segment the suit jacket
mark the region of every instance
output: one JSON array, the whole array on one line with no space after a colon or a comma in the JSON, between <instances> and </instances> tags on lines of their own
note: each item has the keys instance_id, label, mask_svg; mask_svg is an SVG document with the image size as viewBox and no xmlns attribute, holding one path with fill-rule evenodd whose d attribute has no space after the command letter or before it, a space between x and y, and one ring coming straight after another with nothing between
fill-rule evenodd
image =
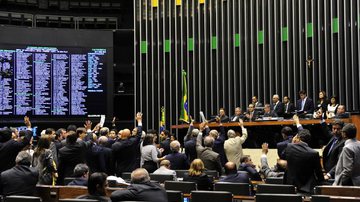
<instances>
[{"instance_id":1,"label":"suit jacket","mask_svg":"<svg viewBox=\"0 0 360 202\"><path fill-rule=\"evenodd\" d=\"M239 167L239 171L246 171L249 175L251 180L254 181L262 181L262 180L259 173L252 165L244 163L241 163Z\"/></svg>"},{"instance_id":2,"label":"suit jacket","mask_svg":"<svg viewBox=\"0 0 360 202\"><path fill-rule=\"evenodd\" d=\"M264 117L278 117L278 114L274 111L272 111L268 113L264 113L263 116Z\"/></svg>"},{"instance_id":3,"label":"suit jacket","mask_svg":"<svg viewBox=\"0 0 360 202\"><path fill-rule=\"evenodd\" d=\"M162 148L165 150L162 152L162 156L164 156L171 153L170 146L170 138L168 138L166 139L160 143L160 148Z\"/></svg>"},{"instance_id":4,"label":"suit jacket","mask_svg":"<svg viewBox=\"0 0 360 202\"><path fill-rule=\"evenodd\" d=\"M289 138L281 142L277 143L277 152L280 159L284 159L285 158L284 156L284 152L288 144L292 142L292 140L293 136L289 136L291 137L287 137Z\"/></svg>"},{"instance_id":5,"label":"suit jacket","mask_svg":"<svg viewBox=\"0 0 360 202\"><path fill-rule=\"evenodd\" d=\"M16 157L21 150L26 146L28 145L32 136L32 131L26 129L25 136L22 141L16 141L12 139L9 140L5 142L0 142L0 157L1 161L0 166L0 173L11 168L15 166L15 161Z\"/></svg>"},{"instance_id":6,"label":"suit jacket","mask_svg":"<svg viewBox=\"0 0 360 202\"><path fill-rule=\"evenodd\" d=\"M226 115L222 116L222 118L221 116L220 121L224 123L229 122L229 117ZM214 119L209 120L209 122L215 122L216 120L216 118L212 118Z\"/></svg>"},{"instance_id":7,"label":"suit jacket","mask_svg":"<svg viewBox=\"0 0 360 202\"><path fill-rule=\"evenodd\" d=\"M271 108L273 111L274 112L280 117L282 117L284 113L284 105L283 103L279 101L277 105L276 104L272 104L271 107Z\"/></svg>"},{"instance_id":8,"label":"suit jacket","mask_svg":"<svg viewBox=\"0 0 360 202\"><path fill-rule=\"evenodd\" d=\"M18 195L33 196L34 192L36 189L36 185L38 181L39 174L37 169L28 166L22 165L18 165L8 170L1 173L0 184L3 190L2 194L6 196L9 195Z\"/></svg>"},{"instance_id":9,"label":"suit jacket","mask_svg":"<svg viewBox=\"0 0 360 202\"><path fill-rule=\"evenodd\" d=\"M228 160L236 164L237 167L239 167L241 157L243 156L242 145L246 140L248 136L247 130L244 127L242 130L242 137L238 136L234 138L229 138L229 139L225 141L224 146L225 153Z\"/></svg>"},{"instance_id":10,"label":"suit jacket","mask_svg":"<svg viewBox=\"0 0 360 202\"><path fill-rule=\"evenodd\" d=\"M225 182L242 183L249 183L249 178L247 174L246 173L238 172L239 173L231 174L230 174L224 177L219 180L221 182Z\"/></svg>"},{"instance_id":11,"label":"suit jacket","mask_svg":"<svg viewBox=\"0 0 360 202\"><path fill-rule=\"evenodd\" d=\"M284 179L286 184L290 184L296 186L299 192L312 193L315 186L322 183L324 179L323 174L321 169L319 153L311 148L304 142L300 142L295 144L288 144L285 150L285 160L287 160L287 170Z\"/></svg>"},{"instance_id":12,"label":"suit jacket","mask_svg":"<svg viewBox=\"0 0 360 202\"><path fill-rule=\"evenodd\" d=\"M187 156L189 160L189 162L191 162L195 159L197 158L196 145L196 137L192 137L191 134L192 134L192 130L194 129L193 125L190 125L188 129L187 134L184 138L184 143L185 153Z\"/></svg>"},{"instance_id":13,"label":"suit jacket","mask_svg":"<svg viewBox=\"0 0 360 202\"><path fill-rule=\"evenodd\" d=\"M197 189L200 190L213 190L213 187L212 180L210 180L209 176L208 176L205 174L204 173L198 176L189 176L187 172L184 176L183 181L195 182L197 185Z\"/></svg>"},{"instance_id":14,"label":"suit jacket","mask_svg":"<svg viewBox=\"0 0 360 202\"><path fill-rule=\"evenodd\" d=\"M258 118L259 114L259 113L260 112L255 110L251 119L251 120L245 116L244 117L244 121L254 121ZM248 111L244 114L250 114L250 112Z\"/></svg>"},{"instance_id":15,"label":"suit jacket","mask_svg":"<svg viewBox=\"0 0 360 202\"><path fill-rule=\"evenodd\" d=\"M82 141L81 142L77 142L74 144L67 144L62 148L59 150L59 154L58 159L59 163L58 170L59 176L58 180L59 184L62 184L65 177L72 177L73 175L73 171L76 165L80 163L86 163L86 152L90 145Z\"/></svg>"},{"instance_id":16,"label":"suit jacket","mask_svg":"<svg viewBox=\"0 0 360 202\"><path fill-rule=\"evenodd\" d=\"M139 157L140 153L139 152L139 148L140 140L142 132L142 126L138 126L138 132L137 136L128 138L129 139L121 140L121 139L112 145L113 157L114 162L115 160L116 175L120 177L123 172L131 172L140 166L138 162Z\"/></svg>"},{"instance_id":17,"label":"suit jacket","mask_svg":"<svg viewBox=\"0 0 360 202\"><path fill-rule=\"evenodd\" d=\"M160 184L155 183L148 181L150 182L146 182L139 184L132 184L125 189L119 190L116 191L111 194L111 200L112 202L125 201L139 201L160 202L167 202L168 200L166 192L160 185Z\"/></svg>"},{"instance_id":18,"label":"suit jacket","mask_svg":"<svg viewBox=\"0 0 360 202\"><path fill-rule=\"evenodd\" d=\"M222 173L222 169L221 164L220 155L212 150L212 148L207 147L203 147L201 143L202 139L202 135L200 132L197 138L196 147L196 149L198 158L202 160L206 169L211 170L215 170L219 172L219 175L223 174Z\"/></svg>"},{"instance_id":19,"label":"suit jacket","mask_svg":"<svg viewBox=\"0 0 360 202\"><path fill-rule=\"evenodd\" d=\"M219 135L217 139L215 139L213 148L212 148L214 152L218 153L220 156L221 165L224 166L227 161L228 161L225 154L224 147L224 143L226 138L225 129L223 126L220 126L220 131ZM208 128L207 130L209 130Z\"/></svg>"},{"instance_id":20,"label":"suit jacket","mask_svg":"<svg viewBox=\"0 0 360 202\"><path fill-rule=\"evenodd\" d=\"M113 175L113 165L112 150L109 148L105 146L97 145L93 145L90 151L89 150L90 156L92 158L88 158L87 161L88 165L90 169L91 173L98 172L103 172L107 174L108 175Z\"/></svg>"},{"instance_id":21,"label":"suit jacket","mask_svg":"<svg viewBox=\"0 0 360 202\"><path fill-rule=\"evenodd\" d=\"M231 122L239 122L239 120L244 118L244 115L242 114L238 116L236 115L231 116L230 120L228 121Z\"/></svg>"},{"instance_id":22,"label":"suit jacket","mask_svg":"<svg viewBox=\"0 0 360 202\"><path fill-rule=\"evenodd\" d=\"M295 111L295 107L293 103L288 103L288 105L286 104L284 104L284 117L287 118L292 118L293 114L291 113Z\"/></svg>"},{"instance_id":23,"label":"suit jacket","mask_svg":"<svg viewBox=\"0 0 360 202\"><path fill-rule=\"evenodd\" d=\"M165 159L169 160L171 164L171 169L176 170L185 170L189 169L189 162L186 155L182 153L176 152L174 152L165 156Z\"/></svg>"},{"instance_id":24,"label":"suit jacket","mask_svg":"<svg viewBox=\"0 0 360 202\"><path fill-rule=\"evenodd\" d=\"M313 113L314 111L314 103L312 99L308 97L307 96L304 107L302 111L306 111L308 113ZM300 98L298 101L297 99L297 103L296 107L298 111L301 111L302 105L302 101Z\"/></svg>"},{"instance_id":25,"label":"suit jacket","mask_svg":"<svg viewBox=\"0 0 360 202\"><path fill-rule=\"evenodd\" d=\"M332 118L336 118L334 119L339 118L349 118L350 116L351 115L347 112L346 112L342 114L337 114Z\"/></svg>"},{"instance_id":26,"label":"suit jacket","mask_svg":"<svg viewBox=\"0 0 360 202\"><path fill-rule=\"evenodd\" d=\"M332 137L328 143L325 147L323 151L323 164L325 172L329 173L332 176L330 177L334 177L335 175L335 171L336 165L345 143L345 140L340 137L339 138L336 144L335 144L329 154L329 151L333 142L335 138L336 137Z\"/></svg>"},{"instance_id":27,"label":"suit jacket","mask_svg":"<svg viewBox=\"0 0 360 202\"><path fill-rule=\"evenodd\" d=\"M335 180L334 185L343 185L356 186L360 186L360 141L357 141L355 137L354 139L349 139L345 141L345 145L339 158L338 162L336 166L335 175Z\"/></svg>"}]
</instances>

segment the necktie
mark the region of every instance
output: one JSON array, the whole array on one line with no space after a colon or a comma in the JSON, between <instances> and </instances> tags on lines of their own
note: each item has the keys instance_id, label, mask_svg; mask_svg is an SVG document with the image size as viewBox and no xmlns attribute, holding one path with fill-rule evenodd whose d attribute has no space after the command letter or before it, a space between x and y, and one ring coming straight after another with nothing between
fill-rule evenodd
<instances>
[{"instance_id":1,"label":"necktie","mask_svg":"<svg viewBox=\"0 0 360 202\"><path fill-rule=\"evenodd\" d=\"M331 152L333 148L337 142L337 138L333 138L335 139L332 141L332 144L328 152L328 153L327 155L328 157Z\"/></svg>"}]
</instances>

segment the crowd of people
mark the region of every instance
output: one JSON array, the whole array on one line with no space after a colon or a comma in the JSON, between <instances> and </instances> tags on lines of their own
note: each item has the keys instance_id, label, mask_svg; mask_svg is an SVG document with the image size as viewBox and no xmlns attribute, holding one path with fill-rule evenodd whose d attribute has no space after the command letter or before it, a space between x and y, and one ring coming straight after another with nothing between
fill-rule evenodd
<instances>
[{"instance_id":1,"label":"crowd of people","mask_svg":"<svg viewBox=\"0 0 360 202\"><path fill-rule=\"evenodd\" d=\"M326 117L330 118L341 117L339 112L340 104L335 111L336 102L332 99L328 104L324 98L324 92L321 91L323 100L318 103L318 110L323 110L321 126L329 141L323 149L323 162L321 166L319 153L308 145L312 134L300 124L299 116L291 114L298 131L286 126L281 129L282 140L276 144L279 159L274 167L268 166L267 155L269 147L268 143L262 143L261 165L257 168L249 155L244 155L242 146L249 136L248 131L244 126L244 121L256 120L257 113L255 109L261 105L254 96L247 112L243 115L240 108L235 108L235 115L229 119L220 109L220 115L213 120L218 122L219 130L210 129L207 121L202 122L197 128L192 121L184 138L183 145L168 131L164 130L159 134L154 130L143 131L142 124L143 113L138 112L136 116L136 127L132 129L123 129L117 132L115 124L111 129L97 125L93 127L91 121L86 121L83 127L77 127L73 125L56 130L49 128L42 132L33 151L32 144L33 135L30 121L28 117L23 118L28 130L18 132L15 128L4 128L0 130L0 195L33 195L37 184L50 185L87 186L89 194L79 197L104 201L140 200L155 201L167 201L166 193L163 187L156 183L150 181L149 173L174 175L174 180L178 180L175 170L188 170L188 173L180 180L196 182L198 190L212 190L214 181L204 171L209 170L216 170L220 176L219 181L230 182L239 182L260 181L270 177L284 177L284 183L295 185L300 193L311 194L315 185L323 184L346 185L360 186L360 142L356 140L356 128L354 124L345 124L340 120L334 119L331 131L324 121ZM279 100L279 96L273 95L273 105L265 104L263 116L271 116L289 114L295 109L287 100L291 100L285 95L283 104ZM113 192L110 198L106 197L107 177L113 175L121 178L123 172L132 172L130 186L126 189ZM306 93L301 90L297 110L306 114L315 111L315 107L311 108L311 99L306 97ZM227 121L233 121L238 123L239 132L233 129L226 130L222 124ZM74 178L70 183L64 181L69 176Z\"/></svg>"}]
</instances>

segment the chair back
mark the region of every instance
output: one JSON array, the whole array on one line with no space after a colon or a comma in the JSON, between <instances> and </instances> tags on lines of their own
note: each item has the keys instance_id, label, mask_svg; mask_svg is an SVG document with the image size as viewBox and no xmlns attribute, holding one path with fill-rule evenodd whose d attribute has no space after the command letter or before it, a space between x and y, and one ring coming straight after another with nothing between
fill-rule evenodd
<instances>
[{"instance_id":1,"label":"chair back","mask_svg":"<svg viewBox=\"0 0 360 202\"><path fill-rule=\"evenodd\" d=\"M292 185L287 185L269 184L258 184L257 187L257 193L264 193L281 194L296 194L296 188Z\"/></svg>"},{"instance_id":2,"label":"chair back","mask_svg":"<svg viewBox=\"0 0 360 202\"><path fill-rule=\"evenodd\" d=\"M131 179L131 172L123 172L121 177L123 178L121 179L128 180L130 181Z\"/></svg>"},{"instance_id":3,"label":"chair back","mask_svg":"<svg viewBox=\"0 0 360 202\"><path fill-rule=\"evenodd\" d=\"M67 185L75 179L77 178L71 177L67 177L65 178L64 179L64 185Z\"/></svg>"},{"instance_id":4,"label":"chair back","mask_svg":"<svg viewBox=\"0 0 360 202\"><path fill-rule=\"evenodd\" d=\"M265 179L265 183L268 184L283 184L283 177L268 177Z\"/></svg>"},{"instance_id":5,"label":"chair back","mask_svg":"<svg viewBox=\"0 0 360 202\"><path fill-rule=\"evenodd\" d=\"M41 202L41 198L40 197L28 196L23 196L11 195L13 196L8 196L4 197L4 202Z\"/></svg>"},{"instance_id":6,"label":"chair back","mask_svg":"<svg viewBox=\"0 0 360 202\"><path fill-rule=\"evenodd\" d=\"M232 195L230 192L222 191L192 191L191 194L191 202L221 202L232 202Z\"/></svg>"},{"instance_id":7,"label":"chair back","mask_svg":"<svg viewBox=\"0 0 360 202\"><path fill-rule=\"evenodd\" d=\"M165 189L168 190L172 190L181 191L183 193L191 193L191 191L197 190L197 187L195 182L176 181L166 181L164 182L165 186Z\"/></svg>"},{"instance_id":8,"label":"chair back","mask_svg":"<svg viewBox=\"0 0 360 202\"><path fill-rule=\"evenodd\" d=\"M330 202L330 196L322 195L312 195L311 198L311 202Z\"/></svg>"},{"instance_id":9,"label":"chair back","mask_svg":"<svg viewBox=\"0 0 360 202\"><path fill-rule=\"evenodd\" d=\"M167 190L166 191L168 199L168 202L183 202L183 195L181 191Z\"/></svg>"},{"instance_id":10,"label":"chair back","mask_svg":"<svg viewBox=\"0 0 360 202\"><path fill-rule=\"evenodd\" d=\"M188 172L188 170L175 170L176 174L178 178L184 178L184 177Z\"/></svg>"},{"instance_id":11,"label":"chair back","mask_svg":"<svg viewBox=\"0 0 360 202\"><path fill-rule=\"evenodd\" d=\"M88 199L60 199L59 202L98 202L98 200Z\"/></svg>"},{"instance_id":12,"label":"chair back","mask_svg":"<svg viewBox=\"0 0 360 202\"><path fill-rule=\"evenodd\" d=\"M203 172L209 176L211 176L217 179L219 178L219 174L218 171L214 170L206 170Z\"/></svg>"},{"instance_id":13,"label":"chair back","mask_svg":"<svg viewBox=\"0 0 360 202\"><path fill-rule=\"evenodd\" d=\"M247 183L241 183L223 182L218 182L214 184L214 190L217 191L227 191L233 194L234 195L250 196L251 194L251 186Z\"/></svg>"},{"instance_id":14,"label":"chair back","mask_svg":"<svg viewBox=\"0 0 360 202\"><path fill-rule=\"evenodd\" d=\"M151 173L150 175L150 179L156 181L158 181L160 183L164 183L166 181L170 181L174 180L174 175L162 174L155 174Z\"/></svg>"},{"instance_id":15,"label":"chair back","mask_svg":"<svg viewBox=\"0 0 360 202\"><path fill-rule=\"evenodd\" d=\"M258 202L267 202L271 201L282 202L303 202L303 198L301 195L293 194L256 194L255 197L255 201Z\"/></svg>"}]
</instances>

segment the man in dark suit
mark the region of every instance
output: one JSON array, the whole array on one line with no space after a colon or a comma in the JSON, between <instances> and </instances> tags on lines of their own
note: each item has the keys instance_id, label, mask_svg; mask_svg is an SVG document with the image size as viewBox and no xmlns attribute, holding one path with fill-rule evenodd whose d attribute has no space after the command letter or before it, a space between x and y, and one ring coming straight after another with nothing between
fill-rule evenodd
<instances>
[{"instance_id":1,"label":"man in dark suit","mask_svg":"<svg viewBox=\"0 0 360 202\"><path fill-rule=\"evenodd\" d=\"M148 172L142 168L138 168L131 173L131 185L125 189L119 190L112 192L111 197L111 202L124 201L141 201L162 202L167 202L168 200L166 192L158 183L151 182Z\"/></svg>"},{"instance_id":2,"label":"man in dark suit","mask_svg":"<svg viewBox=\"0 0 360 202\"><path fill-rule=\"evenodd\" d=\"M259 114L257 110L256 112L253 104L249 104L248 109L249 110L245 113L244 120L245 121L255 121Z\"/></svg>"},{"instance_id":3,"label":"man in dark suit","mask_svg":"<svg viewBox=\"0 0 360 202\"><path fill-rule=\"evenodd\" d=\"M16 165L12 168L1 173L0 182L0 191L2 187L2 192L1 194L6 196L11 195L19 195L32 196L36 189L36 185L38 181L39 173L37 169L30 167L31 163L31 156L25 151L21 151L16 157L15 161Z\"/></svg>"},{"instance_id":4,"label":"man in dark suit","mask_svg":"<svg viewBox=\"0 0 360 202\"><path fill-rule=\"evenodd\" d=\"M335 120L333 124L332 125L332 131L329 130L325 122L321 122L323 123L321 125L326 135L327 134L331 137L330 141L328 143L325 147L323 151L323 164L326 175L323 177L327 180L335 177L335 169L340 155L343 149L345 142L346 141L342 138L341 131L344 125L344 122L340 120Z\"/></svg>"},{"instance_id":5,"label":"man in dark suit","mask_svg":"<svg viewBox=\"0 0 360 202\"><path fill-rule=\"evenodd\" d=\"M193 118L190 124L186 135L184 138L184 142L185 154L186 154L188 158L190 163L195 159L197 158L196 145L196 140L198 133L199 135L199 130L195 128L195 130L193 124L194 121Z\"/></svg>"},{"instance_id":6,"label":"man in dark suit","mask_svg":"<svg viewBox=\"0 0 360 202\"><path fill-rule=\"evenodd\" d=\"M271 106L271 110L276 113L279 117L282 117L284 112L284 106L282 102L280 100L279 95L275 94L272 99L273 103Z\"/></svg>"},{"instance_id":7,"label":"man in dark suit","mask_svg":"<svg viewBox=\"0 0 360 202\"><path fill-rule=\"evenodd\" d=\"M284 96L283 100L284 108L284 118L291 118L293 114L292 114L295 110L294 103L293 105L290 101L290 98L288 96Z\"/></svg>"},{"instance_id":8,"label":"man in dark suit","mask_svg":"<svg viewBox=\"0 0 360 202\"><path fill-rule=\"evenodd\" d=\"M252 99L252 103L256 109L258 107L263 107L263 104L258 101L258 97L257 96L253 96Z\"/></svg>"},{"instance_id":9,"label":"man in dark suit","mask_svg":"<svg viewBox=\"0 0 360 202\"><path fill-rule=\"evenodd\" d=\"M24 138L20 139L12 139L12 133L10 129L4 129L0 130L0 161L1 159L0 168L0 173L11 168L15 166L15 159L18 154L22 149L28 145L29 145L32 135L33 134L31 130L31 123L28 117L24 117L24 122L27 127Z\"/></svg>"},{"instance_id":10,"label":"man in dark suit","mask_svg":"<svg viewBox=\"0 0 360 202\"><path fill-rule=\"evenodd\" d=\"M216 131L218 130L210 130L208 126L206 126L205 130L205 135L208 134L209 134L209 136L213 137L214 141L213 148L212 146L213 151L219 154L220 155L221 165L224 166L227 161L226 155L224 149L224 144L226 137L225 133L225 129L221 122L220 124L219 122L220 128L219 126L220 132Z\"/></svg>"},{"instance_id":11,"label":"man in dark suit","mask_svg":"<svg viewBox=\"0 0 360 202\"><path fill-rule=\"evenodd\" d=\"M90 168L91 173L99 172L103 172L107 174L108 175L113 175L113 170L114 172L113 165L112 150L108 147L109 139L105 136L100 136L98 140L98 144L91 147L90 156L90 158L86 160Z\"/></svg>"},{"instance_id":12,"label":"man in dark suit","mask_svg":"<svg viewBox=\"0 0 360 202\"><path fill-rule=\"evenodd\" d=\"M219 110L219 114L214 118L208 121L209 122L216 122L214 121L218 122L220 121L221 122L229 122L229 117L227 116L224 108L220 108Z\"/></svg>"},{"instance_id":13,"label":"man in dark suit","mask_svg":"<svg viewBox=\"0 0 360 202\"><path fill-rule=\"evenodd\" d=\"M300 98L301 99L297 100L297 106L296 104L297 110L297 111L301 112L305 114L309 114L308 113L312 114L314 111L314 103L312 99L308 97L307 96L306 91L302 90L298 92L300 93L299 94Z\"/></svg>"},{"instance_id":14,"label":"man in dark suit","mask_svg":"<svg viewBox=\"0 0 360 202\"><path fill-rule=\"evenodd\" d=\"M122 134L120 138L117 142L112 145L113 154L113 158L115 162L115 165L116 175L120 177L123 172L131 172L140 166L137 159L139 152L138 154L139 147L142 131L142 113L138 112L136 116L137 124L138 125L136 133L133 133L131 137L130 134L130 130L127 129L123 130Z\"/></svg>"},{"instance_id":15,"label":"man in dark suit","mask_svg":"<svg viewBox=\"0 0 360 202\"><path fill-rule=\"evenodd\" d=\"M239 170L242 171L246 171L249 175L250 179L253 181L262 181L262 180L259 173L255 168L255 164L253 163L251 158L247 154L240 159L240 163Z\"/></svg>"},{"instance_id":16,"label":"man in dark suit","mask_svg":"<svg viewBox=\"0 0 360 202\"><path fill-rule=\"evenodd\" d=\"M243 119L244 115L243 116L242 111L240 107L236 107L235 110L235 114L230 118L230 122L239 122L239 119Z\"/></svg>"},{"instance_id":17,"label":"man in dark suit","mask_svg":"<svg viewBox=\"0 0 360 202\"><path fill-rule=\"evenodd\" d=\"M171 169L176 170L185 170L189 169L189 163L186 155L182 153L179 152L180 148L180 144L177 140L170 142L170 148L172 152L169 154L165 156L165 159L170 161L171 165Z\"/></svg>"},{"instance_id":18,"label":"man in dark suit","mask_svg":"<svg viewBox=\"0 0 360 202\"><path fill-rule=\"evenodd\" d=\"M246 173L238 172L236 166L236 164L232 162L227 162L224 167L225 169L225 171L226 177L222 177L224 178L220 179L220 182L225 182L242 183L249 183L249 177Z\"/></svg>"},{"instance_id":19,"label":"man in dark suit","mask_svg":"<svg viewBox=\"0 0 360 202\"><path fill-rule=\"evenodd\" d=\"M171 137L170 131L166 130L165 130L161 131L161 132L159 136L160 136L160 148L162 148L165 150L162 152L162 156L164 156L171 153L170 146L170 135Z\"/></svg>"},{"instance_id":20,"label":"man in dark suit","mask_svg":"<svg viewBox=\"0 0 360 202\"><path fill-rule=\"evenodd\" d=\"M205 126L205 123L201 123L203 124L200 124L200 131L197 137L196 145L196 149L198 158L202 160L204 163L205 168L209 170L217 170L219 173L219 177L222 173L222 170L220 156L219 154L213 151L214 141L215 141L213 137L209 135L210 136L205 137L204 142L204 148L202 145L202 132Z\"/></svg>"},{"instance_id":21,"label":"man in dark suit","mask_svg":"<svg viewBox=\"0 0 360 202\"><path fill-rule=\"evenodd\" d=\"M285 180L286 184L290 184L295 186L299 192L308 194L313 193L313 188L320 184L324 181L324 177L321 169L319 153L308 146L308 141L309 143L311 139L311 135L308 129L303 129L294 137L291 144L289 144L285 150L284 156L287 161L287 167Z\"/></svg>"},{"instance_id":22,"label":"man in dark suit","mask_svg":"<svg viewBox=\"0 0 360 202\"><path fill-rule=\"evenodd\" d=\"M284 140L278 143L277 144L277 152L280 159L284 159L284 152L288 144L292 142L293 134L293 132L291 128L287 126L286 126L282 128L281 132L283 139Z\"/></svg>"},{"instance_id":23,"label":"man in dark suit","mask_svg":"<svg viewBox=\"0 0 360 202\"><path fill-rule=\"evenodd\" d=\"M264 112L263 117L278 117L278 114L274 111L271 110L270 104L265 104L264 107Z\"/></svg>"},{"instance_id":24,"label":"man in dark suit","mask_svg":"<svg viewBox=\"0 0 360 202\"><path fill-rule=\"evenodd\" d=\"M86 161L86 153L89 148L91 144L90 142L85 142L81 140L78 141L79 135L79 134L73 131L70 131L66 139L66 145L62 148L59 151L58 161L59 161L58 171L59 175L58 182L59 184L63 184L63 181L65 177L72 177L73 175L73 171L76 165L80 163L85 163Z\"/></svg>"},{"instance_id":25,"label":"man in dark suit","mask_svg":"<svg viewBox=\"0 0 360 202\"><path fill-rule=\"evenodd\" d=\"M346 112L345 105L339 105L338 107L334 118L349 118L350 114L349 116L349 113Z\"/></svg>"}]
</instances>

